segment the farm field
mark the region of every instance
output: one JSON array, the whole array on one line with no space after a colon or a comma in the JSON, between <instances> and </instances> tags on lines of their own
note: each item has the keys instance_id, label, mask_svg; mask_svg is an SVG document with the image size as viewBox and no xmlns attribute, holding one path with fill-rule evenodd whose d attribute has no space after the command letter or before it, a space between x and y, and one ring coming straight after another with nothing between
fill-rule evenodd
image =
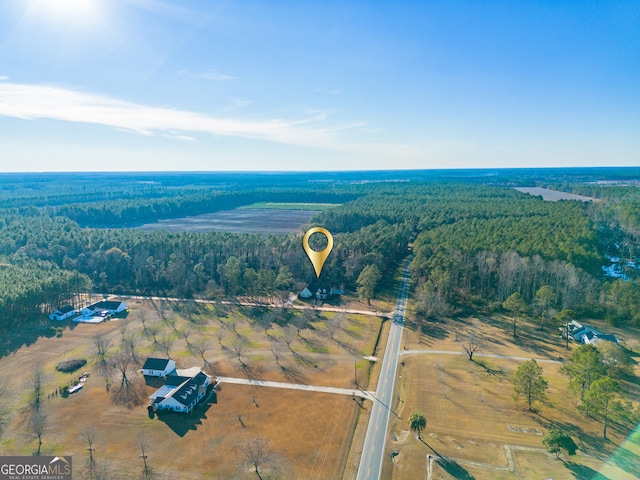
<instances>
[{"instance_id":1,"label":"farm field","mask_svg":"<svg viewBox=\"0 0 640 480\"><path fill-rule=\"evenodd\" d=\"M221 211L199 215L173 219L160 220L156 222L143 225L137 228L145 231L164 230L175 232L203 232L222 231L238 233L258 233L278 235L283 235L298 231L302 225L306 224L319 210L301 209L251 208L237 208L239 209Z\"/></svg>"},{"instance_id":2,"label":"farm field","mask_svg":"<svg viewBox=\"0 0 640 480\"><path fill-rule=\"evenodd\" d=\"M559 360L568 356L562 340L549 328L543 333L535 322L524 320L519 322L519 335L515 342L509 331L510 318L498 316L462 319L430 324L419 334L410 328L405 330L404 353L401 357L393 409L397 416L391 417L383 477L397 479L427 479L427 455L431 456L431 479L475 478L479 479L543 478L566 479L631 479L640 476L640 445L637 432L635 438L624 441L631 432L617 428L609 428L608 441L602 440L602 424L586 417L575 408L578 399L567 393L568 378L559 372L562 364ZM472 363L462 352L462 342L470 332L482 337L483 347L479 354L504 355L537 359L549 384L547 403L535 405L537 413L529 412L525 403L512 399L511 378L521 360L480 356L476 354ZM551 425L557 425L570 432L579 449L578 455L562 462L546 452L541 439ZM407 425L409 415L416 410L421 411L428 421L421 443ZM614 333L625 342L626 347L638 350L638 331L626 332L594 322L589 323ZM636 364L634 381L625 382L628 399L637 401L640 369ZM457 354L413 353L428 350L453 352ZM433 460L439 456L446 457L449 461L441 464Z\"/></svg>"},{"instance_id":3,"label":"farm field","mask_svg":"<svg viewBox=\"0 0 640 480\"><path fill-rule=\"evenodd\" d=\"M150 419L146 410L147 398L157 387L145 384L140 373L129 373L141 401L130 408L112 399L120 384L120 372L110 374L110 392L93 362L93 337L100 332L110 339L114 353L124 336L139 338L138 353L142 360L148 356L166 357L153 342L152 332L161 344L170 344L169 353L179 369L202 365L206 358L206 370L215 375L347 388L354 388L354 374L361 386L366 387L371 361L361 358L372 354L381 326L381 318L348 314L332 334L326 324L338 314L328 312L313 315L299 331L274 324L266 330L256 322L263 316L275 313L283 316L276 321L294 323L299 313L264 308L228 307L138 300L131 302L128 317L95 325L67 325L60 337L42 338L0 359L0 374L7 389L5 400L11 407L5 432L0 439L0 455L29 455L36 450L37 442L27 431L28 380L38 365L46 372L45 408L49 415L49 425L43 437L42 453L46 455L74 455L74 473L80 475L88 459L84 432L92 426L96 428L94 451L97 466L109 469L109 478L137 478L143 469L136 442L142 433L148 444L148 464L162 478L249 478L256 473L243 464L243 444L264 437L273 453L272 463L263 469L284 478L340 478L345 467L357 418L369 406L367 401L362 408L352 396L222 383L207 403L197 408L192 415L166 414ZM48 395L87 369L91 374L84 389L66 398ZM88 358L89 364L74 374L55 372L56 364L73 358ZM204 355L194 354L188 343L208 342L210 346ZM276 338L284 345L277 364L271 347Z\"/></svg>"},{"instance_id":4,"label":"farm field","mask_svg":"<svg viewBox=\"0 0 640 480\"><path fill-rule=\"evenodd\" d=\"M515 187L516 190L536 196L542 196L543 200L549 201L570 200L577 200L585 202L591 201L596 202L602 201L596 198L579 195L569 193L540 187Z\"/></svg>"}]
</instances>

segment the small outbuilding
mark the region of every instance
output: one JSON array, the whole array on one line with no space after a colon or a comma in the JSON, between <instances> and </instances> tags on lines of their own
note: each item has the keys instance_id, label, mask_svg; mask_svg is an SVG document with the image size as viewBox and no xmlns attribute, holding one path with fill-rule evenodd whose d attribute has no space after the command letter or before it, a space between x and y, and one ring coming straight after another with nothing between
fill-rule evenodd
<instances>
[{"instance_id":1,"label":"small outbuilding","mask_svg":"<svg viewBox=\"0 0 640 480\"><path fill-rule=\"evenodd\" d=\"M304 299L308 299L312 297L312 293L307 286L299 293L299 297Z\"/></svg>"},{"instance_id":2,"label":"small outbuilding","mask_svg":"<svg viewBox=\"0 0 640 480\"><path fill-rule=\"evenodd\" d=\"M70 306L65 306L56 310L49 315L50 320L55 320L60 321L68 318L74 315L76 312L74 308Z\"/></svg>"},{"instance_id":3,"label":"small outbuilding","mask_svg":"<svg viewBox=\"0 0 640 480\"><path fill-rule=\"evenodd\" d=\"M175 361L170 359L148 358L145 362L141 370L144 376L164 377L168 375L175 370L176 366Z\"/></svg>"}]
</instances>

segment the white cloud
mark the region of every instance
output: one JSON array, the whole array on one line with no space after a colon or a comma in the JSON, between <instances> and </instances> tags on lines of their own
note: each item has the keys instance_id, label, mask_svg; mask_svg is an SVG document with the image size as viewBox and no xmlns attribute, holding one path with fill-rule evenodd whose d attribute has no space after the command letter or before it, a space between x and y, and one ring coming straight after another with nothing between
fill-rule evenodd
<instances>
[{"instance_id":1,"label":"white cloud","mask_svg":"<svg viewBox=\"0 0 640 480\"><path fill-rule=\"evenodd\" d=\"M185 141L195 141L197 140L193 137L185 135L169 134L163 134L164 137L169 139Z\"/></svg>"},{"instance_id":2,"label":"white cloud","mask_svg":"<svg viewBox=\"0 0 640 480\"><path fill-rule=\"evenodd\" d=\"M218 117L172 108L148 106L100 95L51 86L22 84L2 82L0 86L0 115L28 120L51 119L69 122L101 125L149 136L159 134L182 140L194 140L187 133L204 133L216 136L232 136L298 146L380 155L398 154L400 150L405 150L410 147L377 144L370 142L349 143L340 137L364 125L360 123L338 124L328 124L327 115L319 112L309 118L290 121L281 119L251 120Z\"/></svg>"},{"instance_id":3,"label":"white cloud","mask_svg":"<svg viewBox=\"0 0 640 480\"><path fill-rule=\"evenodd\" d=\"M0 75L0 81L6 81L10 79L8 76L4 76Z\"/></svg>"}]
</instances>

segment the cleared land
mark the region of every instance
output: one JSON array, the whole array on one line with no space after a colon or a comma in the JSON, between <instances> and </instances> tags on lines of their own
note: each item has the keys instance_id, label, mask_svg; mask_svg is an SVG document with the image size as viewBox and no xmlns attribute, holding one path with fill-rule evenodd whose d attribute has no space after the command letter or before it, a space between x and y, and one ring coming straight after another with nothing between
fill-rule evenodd
<instances>
[{"instance_id":1,"label":"cleared land","mask_svg":"<svg viewBox=\"0 0 640 480\"><path fill-rule=\"evenodd\" d=\"M212 373L223 376L353 388L355 374L361 387L366 385L371 365L363 356L371 355L380 330L381 318L348 314L331 337L326 323L337 314L330 312L317 313L299 333L275 324L266 331L256 321L274 312L290 323L299 313L263 308L225 307L138 300L131 303L128 318L97 325L67 324L61 337L39 338L36 342L0 359L0 374L8 391L1 403L11 406L7 428L0 441L0 454L32 454L38 442L27 431L28 378L39 364L46 372L45 407L49 414L49 426L43 438L43 455L74 455L74 469L79 478L88 457L83 433L90 426L96 426L95 457L98 466L108 465L111 478L138 478L143 468L136 442L141 431L147 436L149 465L166 478L255 478L255 473L242 464L244 443L263 436L269 443L275 459L266 471L279 472L283 478L341 478L357 418L364 409L350 396L240 385L223 384L207 404L199 407L192 415L166 414L151 420L146 412L146 399L156 388L145 384L140 374L131 373L142 402L132 408L112 402L112 394L120 385L119 373L112 373L110 392L94 365L91 338L97 333L105 333L116 348L124 333L140 340L138 351L141 357L165 355L155 350L151 332L155 331L158 342L169 338L171 356L181 368L204 365L201 356L188 347L207 340L211 346L204 355ZM87 369L92 373L83 390L66 398L58 396L49 399L48 395ZM88 358L90 364L74 374L55 372L55 365L70 358ZM276 338L284 348L278 364L270 347ZM147 328L143 330L142 317Z\"/></svg>"},{"instance_id":2,"label":"cleared land","mask_svg":"<svg viewBox=\"0 0 640 480\"><path fill-rule=\"evenodd\" d=\"M447 457L448 462L431 462L431 479L475 478L479 480L520 478L589 479L601 471L600 479L631 479L640 477L640 438L624 443L629 430L614 427L608 432L609 441L602 440L602 424L586 417L576 409L577 399L568 393L568 378L559 372L562 363L540 363L550 386L546 403L533 405L538 409L537 413L528 412L524 402L515 402L511 396L511 378L520 361L501 358L475 357L473 363L464 355L410 354L401 357L393 410L398 415L392 417L382 478L405 479L427 479L427 455ZM462 352L462 341L470 332L483 337L483 353L510 355L528 358L560 359L568 356L563 343L551 328L541 333L538 325L530 321L521 321L519 337L514 341L509 329L510 319L499 316L448 320L445 324L430 324L420 333L410 329L405 330L405 345L408 350L439 350ZM580 449L578 455L565 463L548 454L542 444L542 437L554 423L570 433ZM424 442L420 442L407 425L409 415L416 410L421 411L427 419L427 427L423 434ZM624 339L628 348L637 347L637 332L625 332L603 325L597 325ZM640 389L639 369L637 365L634 381L624 382L628 399L637 400Z\"/></svg>"},{"instance_id":3,"label":"cleared land","mask_svg":"<svg viewBox=\"0 0 640 480\"><path fill-rule=\"evenodd\" d=\"M299 209L251 208L241 208L230 210L174 219L161 220L157 222L143 225L137 228L147 231L164 230L175 232L203 232L222 231L238 233L258 233L278 235L283 235L298 231L302 225L306 224L319 210Z\"/></svg>"},{"instance_id":4,"label":"cleared land","mask_svg":"<svg viewBox=\"0 0 640 480\"><path fill-rule=\"evenodd\" d=\"M250 205L241 207L238 209L264 209L287 210L305 210L312 211L315 213L319 211L324 211L342 204L324 203L289 203L267 202L261 202Z\"/></svg>"},{"instance_id":5,"label":"cleared land","mask_svg":"<svg viewBox=\"0 0 640 480\"><path fill-rule=\"evenodd\" d=\"M515 187L516 190L536 196L542 196L543 200L548 201L571 200L576 200L586 202L591 201L596 202L600 202L599 199L590 197L573 194L539 187Z\"/></svg>"}]
</instances>

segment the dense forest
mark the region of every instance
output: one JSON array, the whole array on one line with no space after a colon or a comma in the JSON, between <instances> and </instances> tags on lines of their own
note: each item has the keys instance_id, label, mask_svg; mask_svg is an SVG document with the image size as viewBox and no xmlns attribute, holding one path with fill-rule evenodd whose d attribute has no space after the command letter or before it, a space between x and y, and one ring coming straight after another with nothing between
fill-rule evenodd
<instances>
[{"instance_id":1,"label":"dense forest","mask_svg":"<svg viewBox=\"0 0 640 480\"><path fill-rule=\"evenodd\" d=\"M417 311L425 317L445 315L462 308L498 308L510 294L518 291L529 305L535 305L536 293L545 285L553 291L552 308L604 315L614 322L638 322L639 286L635 278L606 279L602 269L618 231L632 231L632 214L624 215L620 206L638 201L633 192L635 188L570 182L577 177L582 182L605 175L601 170L560 171L434 172L361 172L313 174L73 174L0 176L0 312L0 324L31 318L92 288L96 291L215 298L239 296L270 297L282 295L315 279L310 263L301 248L299 234L279 236L257 234L145 232L131 227L155 220L225 210L261 202L297 202L341 204L315 215L310 224L321 225L332 231L336 243L318 283L356 291L367 267L374 266L387 280L413 245L412 275ZM548 202L508 187L520 185L544 184L603 199L599 204L570 201ZM630 170L613 171L606 176L630 178ZM628 255L637 239L624 237ZM617 187L621 193L613 196L608 192Z\"/></svg>"}]
</instances>

